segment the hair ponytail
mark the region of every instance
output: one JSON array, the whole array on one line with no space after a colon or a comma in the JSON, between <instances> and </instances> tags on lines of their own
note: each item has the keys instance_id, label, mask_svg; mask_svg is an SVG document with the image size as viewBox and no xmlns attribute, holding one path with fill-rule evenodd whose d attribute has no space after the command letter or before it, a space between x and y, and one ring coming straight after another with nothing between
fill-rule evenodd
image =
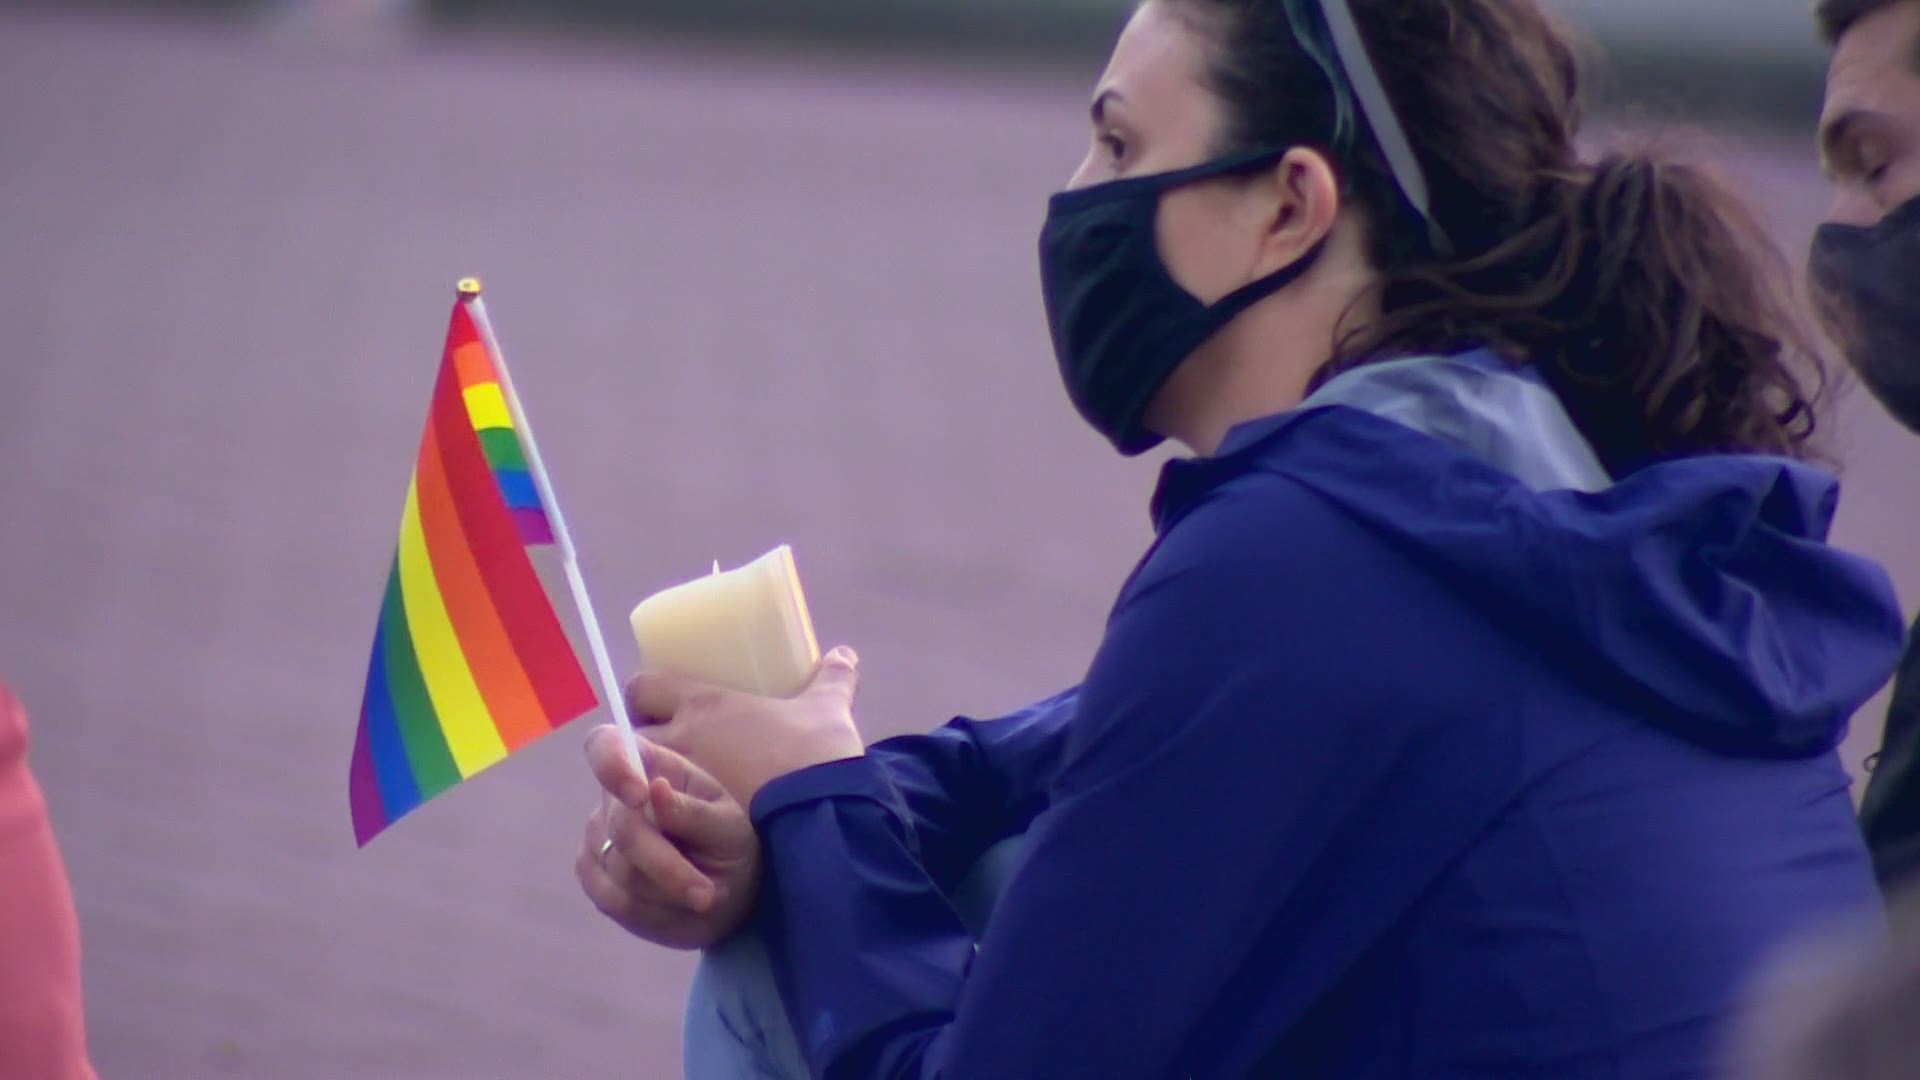
<instances>
[{"instance_id":1,"label":"hair ponytail","mask_svg":"<svg viewBox=\"0 0 1920 1080\"><path fill-rule=\"evenodd\" d=\"M1815 404L1824 389L1823 367L1794 299L1791 273L1756 219L1710 171L1648 151L1631 151L1541 178L1532 201L1531 222L1460 262L1418 264L1385 273L1382 319L1350 333L1335 368L1380 355L1484 344L1536 365L1611 471L1619 476L1657 458L1736 450L1806 457L1816 426Z\"/></svg>"},{"instance_id":2,"label":"hair ponytail","mask_svg":"<svg viewBox=\"0 0 1920 1080\"><path fill-rule=\"evenodd\" d=\"M1321 379L1374 359L1485 346L1540 370L1615 476L1660 458L1724 451L1809 456L1826 369L1794 290L1795 277L1752 211L1712 172L1645 147L1583 163L1575 141L1581 118L1575 50L1534 0L1349 0L1353 15L1431 187L1432 213L1457 250L1444 258L1428 249L1369 133L1342 141L1332 129L1336 93L1295 37L1282 0L1169 0L1203 16L1217 46L1211 80L1229 109L1228 146L1313 145L1331 153L1372 226L1371 257L1382 278L1379 318L1348 326Z\"/></svg>"}]
</instances>

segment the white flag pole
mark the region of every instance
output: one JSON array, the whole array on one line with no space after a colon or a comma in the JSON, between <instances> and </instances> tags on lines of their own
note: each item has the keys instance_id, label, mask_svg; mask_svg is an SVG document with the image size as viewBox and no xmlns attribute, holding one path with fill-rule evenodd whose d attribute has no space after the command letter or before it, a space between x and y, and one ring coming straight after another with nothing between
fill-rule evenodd
<instances>
[{"instance_id":1,"label":"white flag pole","mask_svg":"<svg viewBox=\"0 0 1920 1080\"><path fill-rule=\"evenodd\" d=\"M551 523L572 596L582 620L607 707L623 731L629 759L644 778L645 771L621 685L615 677L596 612L584 582L570 533L540 456L535 437L513 385L506 360L487 318L478 279L468 278L458 282L459 301L466 306L493 361L502 385L503 395L525 451L531 477Z\"/></svg>"}]
</instances>

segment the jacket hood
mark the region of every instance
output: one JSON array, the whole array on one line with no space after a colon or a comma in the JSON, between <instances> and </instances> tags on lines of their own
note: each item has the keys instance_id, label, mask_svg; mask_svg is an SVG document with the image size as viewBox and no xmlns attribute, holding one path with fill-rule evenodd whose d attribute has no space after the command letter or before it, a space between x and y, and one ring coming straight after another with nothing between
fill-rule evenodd
<instances>
[{"instance_id":1,"label":"jacket hood","mask_svg":"<svg viewBox=\"0 0 1920 1080\"><path fill-rule=\"evenodd\" d=\"M1835 477L1796 461L1755 455L1706 455L1653 464L1616 482L1608 477L1550 389L1530 370L1478 352L1370 365L1336 378L1292 412L1237 428L1201 470L1265 468L1306 484L1484 605L1600 693L1618 697L1640 716L1698 744L1736 756L1787 757L1825 752L1838 743L1853 712L1884 684L1897 660L1904 628L1891 584L1879 565L1825 543L1840 490Z\"/></svg>"}]
</instances>

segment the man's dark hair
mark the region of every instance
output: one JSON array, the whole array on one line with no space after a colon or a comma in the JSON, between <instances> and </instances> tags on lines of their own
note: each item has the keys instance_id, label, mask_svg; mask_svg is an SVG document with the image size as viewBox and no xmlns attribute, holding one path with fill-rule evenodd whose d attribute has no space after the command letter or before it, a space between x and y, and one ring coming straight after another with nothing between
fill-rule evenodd
<instances>
[{"instance_id":1,"label":"man's dark hair","mask_svg":"<svg viewBox=\"0 0 1920 1080\"><path fill-rule=\"evenodd\" d=\"M1829 45L1834 45L1856 23L1867 16L1910 0L1815 0L1814 14L1822 35Z\"/></svg>"}]
</instances>

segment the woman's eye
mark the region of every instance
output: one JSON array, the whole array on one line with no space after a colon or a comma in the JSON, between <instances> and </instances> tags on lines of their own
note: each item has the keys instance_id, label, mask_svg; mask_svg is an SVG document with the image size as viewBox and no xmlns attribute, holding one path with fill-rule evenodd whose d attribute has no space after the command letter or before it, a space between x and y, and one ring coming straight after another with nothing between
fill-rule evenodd
<instances>
[{"instance_id":1,"label":"woman's eye","mask_svg":"<svg viewBox=\"0 0 1920 1080\"><path fill-rule=\"evenodd\" d=\"M1868 184L1876 184L1884 178L1894 161L1896 155L1883 139L1866 139L1856 147L1855 160L1855 175Z\"/></svg>"},{"instance_id":2,"label":"woman's eye","mask_svg":"<svg viewBox=\"0 0 1920 1080\"><path fill-rule=\"evenodd\" d=\"M1100 135L1098 141L1101 146L1106 149L1111 160L1118 163L1125 157L1126 143L1118 137L1110 133Z\"/></svg>"}]
</instances>

